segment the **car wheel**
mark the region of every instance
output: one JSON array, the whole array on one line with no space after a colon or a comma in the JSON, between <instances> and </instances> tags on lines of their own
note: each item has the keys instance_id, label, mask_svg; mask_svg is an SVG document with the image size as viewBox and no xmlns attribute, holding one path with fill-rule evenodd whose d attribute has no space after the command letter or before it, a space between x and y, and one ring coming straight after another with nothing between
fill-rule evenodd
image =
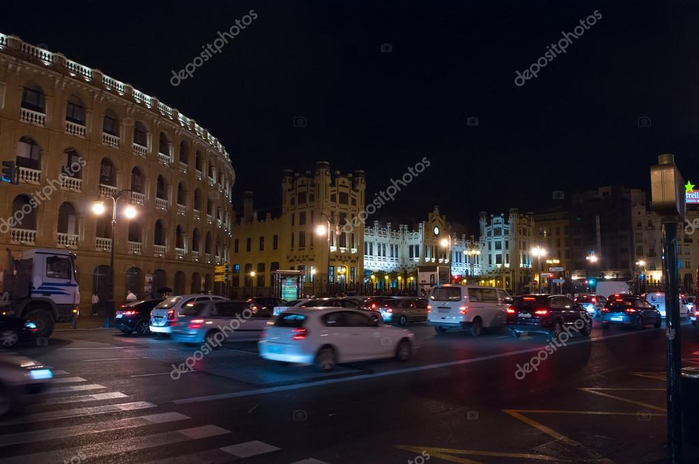
<instances>
[{"instance_id":1,"label":"car wheel","mask_svg":"<svg viewBox=\"0 0 699 464\"><path fill-rule=\"evenodd\" d=\"M8 387L0 382L0 417L4 416L11 411L12 407L15 402L12 397Z\"/></svg>"},{"instance_id":2,"label":"car wheel","mask_svg":"<svg viewBox=\"0 0 699 464\"><path fill-rule=\"evenodd\" d=\"M609 323L607 322L602 322L602 328L605 329L609 329Z\"/></svg>"},{"instance_id":3,"label":"car wheel","mask_svg":"<svg viewBox=\"0 0 699 464\"><path fill-rule=\"evenodd\" d=\"M211 330L206 334L205 339L205 343L206 343L210 346L212 350L216 350L220 347L219 343L215 338L216 334L220 333L220 331L216 330Z\"/></svg>"},{"instance_id":4,"label":"car wheel","mask_svg":"<svg viewBox=\"0 0 699 464\"><path fill-rule=\"evenodd\" d=\"M403 339L399 344L396 351L396 359L401 362L404 362L410 359L411 354L411 350L410 341Z\"/></svg>"},{"instance_id":5,"label":"car wheel","mask_svg":"<svg viewBox=\"0 0 699 464\"><path fill-rule=\"evenodd\" d=\"M437 326L436 325L435 330L438 335L440 334L444 334L448 331L447 330L445 327Z\"/></svg>"},{"instance_id":6,"label":"car wheel","mask_svg":"<svg viewBox=\"0 0 699 464\"><path fill-rule=\"evenodd\" d=\"M407 325L408 321L407 317L405 315L401 315L398 319L398 324L399 326L403 326Z\"/></svg>"},{"instance_id":7,"label":"car wheel","mask_svg":"<svg viewBox=\"0 0 699 464\"><path fill-rule=\"evenodd\" d=\"M128 335L130 335L134 332L131 330L121 330L123 334Z\"/></svg>"},{"instance_id":8,"label":"car wheel","mask_svg":"<svg viewBox=\"0 0 699 464\"><path fill-rule=\"evenodd\" d=\"M148 335L150 334L149 323L146 321L141 321L139 322L138 322L135 328L136 333L143 336Z\"/></svg>"},{"instance_id":9,"label":"car wheel","mask_svg":"<svg viewBox=\"0 0 699 464\"><path fill-rule=\"evenodd\" d=\"M36 336L46 338L50 337L54 330L55 323L51 315L46 310L36 309L26 314L25 319L34 323L37 328Z\"/></svg>"},{"instance_id":10,"label":"car wheel","mask_svg":"<svg viewBox=\"0 0 699 464\"><path fill-rule=\"evenodd\" d=\"M18 344L20 336L16 330L12 329L4 329L0 334L0 345L4 348L11 348Z\"/></svg>"},{"instance_id":11,"label":"car wheel","mask_svg":"<svg viewBox=\"0 0 699 464\"><path fill-rule=\"evenodd\" d=\"M549 337L551 339L558 339L560 336L563 330L563 326L559 318L558 320L555 320L551 331Z\"/></svg>"},{"instance_id":12,"label":"car wheel","mask_svg":"<svg viewBox=\"0 0 699 464\"><path fill-rule=\"evenodd\" d=\"M320 350L316 357L315 362L315 367L321 372L327 372L331 370L335 367L336 363L336 358L335 351L329 347L325 347Z\"/></svg>"},{"instance_id":13,"label":"car wheel","mask_svg":"<svg viewBox=\"0 0 699 464\"><path fill-rule=\"evenodd\" d=\"M482 332L482 322L480 318L475 318L470 328L470 332L473 337L478 337Z\"/></svg>"},{"instance_id":14,"label":"car wheel","mask_svg":"<svg viewBox=\"0 0 699 464\"><path fill-rule=\"evenodd\" d=\"M645 327L643 318L642 316L638 316L634 325L634 328L637 330L641 330Z\"/></svg>"},{"instance_id":15,"label":"car wheel","mask_svg":"<svg viewBox=\"0 0 699 464\"><path fill-rule=\"evenodd\" d=\"M660 316L658 316L654 324L654 328L660 328L661 326L661 320ZM692 325L696 325L696 321L694 321L693 320Z\"/></svg>"},{"instance_id":16,"label":"car wheel","mask_svg":"<svg viewBox=\"0 0 699 464\"><path fill-rule=\"evenodd\" d=\"M592 328L592 323L590 322L591 323L586 323L582 330L579 332L583 335L581 336L587 337L591 334Z\"/></svg>"}]
</instances>

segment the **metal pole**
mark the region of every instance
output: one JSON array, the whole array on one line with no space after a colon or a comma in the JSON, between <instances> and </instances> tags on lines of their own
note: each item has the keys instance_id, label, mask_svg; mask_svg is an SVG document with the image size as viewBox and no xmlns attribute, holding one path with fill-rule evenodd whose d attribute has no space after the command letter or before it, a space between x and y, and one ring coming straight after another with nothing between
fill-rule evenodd
<instances>
[{"instance_id":1,"label":"metal pole","mask_svg":"<svg viewBox=\"0 0 699 464\"><path fill-rule=\"evenodd\" d=\"M677 222L664 222L663 227L663 250L665 257L664 263L665 287L666 320L667 332L667 422L668 444L668 461L674 464L680 462L681 444L681 404L680 387L681 365L680 335L679 292L679 283L677 261Z\"/></svg>"},{"instance_id":2,"label":"metal pole","mask_svg":"<svg viewBox=\"0 0 699 464\"><path fill-rule=\"evenodd\" d=\"M112 210L111 233L110 261L109 272L109 291L106 312L106 318L104 324L104 328L110 328L113 315L114 305L114 297L115 293L114 288L114 272L115 250L116 241L115 240L116 213L117 207L117 198L112 195Z\"/></svg>"},{"instance_id":3,"label":"metal pole","mask_svg":"<svg viewBox=\"0 0 699 464\"><path fill-rule=\"evenodd\" d=\"M541 256L540 249L537 254L538 268L538 274L537 278L538 286L538 293L541 294L541 276L542 272L541 265Z\"/></svg>"}]
</instances>

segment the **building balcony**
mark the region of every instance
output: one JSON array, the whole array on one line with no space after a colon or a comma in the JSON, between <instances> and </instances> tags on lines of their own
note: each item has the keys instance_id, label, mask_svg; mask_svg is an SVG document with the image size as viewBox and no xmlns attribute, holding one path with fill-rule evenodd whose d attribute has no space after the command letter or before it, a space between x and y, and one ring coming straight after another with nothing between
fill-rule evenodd
<instances>
[{"instance_id":1,"label":"building balcony","mask_svg":"<svg viewBox=\"0 0 699 464\"><path fill-rule=\"evenodd\" d=\"M188 172L188 165L185 163L181 161L179 163L179 171L185 174Z\"/></svg>"},{"instance_id":2,"label":"building balcony","mask_svg":"<svg viewBox=\"0 0 699 464\"><path fill-rule=\"evenodd\" d=\"M357 248L351 248L351 254L357 254L358 251Z\"/></svg>"},{"instance_id":3,"label":"building balcony","mask_svg":"<svg viewBox=\"0 0 699 464\"><path fill-rule=\"evenodd\" d=\"M74 234L62 233L59 232L57 235L57 246L67 248L77 248L78 235Z\"/></svg>"},{"instance_id":4,"label":"building balcony","mask_svg":"<svg viewBox=\"0 0 699 464\"><path fill-rule=\"evenodd\" d=\"M65 176L60 177L61 183L61 188L65 190L70 190L74 191L81 192L82 186L82 179L71 177Z\"/></svg>"},{"instance_id":5,"label":"building balcony","mask_svg":"<svg viewBox=\"0 0 699 464\"><path fill-rule=\"evenodd\" d=\"M102 144L114 148L118 149L120 144L120 140L119 136L117 136L103 132L102 135Z\"/></svg>"},{"instance_id":6,"label":"building balcony","mask_svg":"<svg viewBox=\"0 0 699 464\"><path fill-rule=\"evenodd\" d=\"M112 245L112 241L110 238L96 237L96 250L101 251L107 251L107 252L111 251Z\"/></svg>"},{"instance_id":7,"label":"building balcony","mask_svg":"<svg viewBox=\"0 0 699 464\"><path fill-rule=\"evenodd\" d=\"M99 196L104 197L113 197L117 192L118 191L117 187L103 184L99 184Z\"/></svg>"},{"instance_id":8,"label":"building balcony","mask_svg":"<svg viewBox=\"0 0 699 464\"><path fill-rule=\"evenodd\" d=\"M14 228L10 228L10 237L11 243L15 244L36 245L37 230L29 230Z\"/></svg>"},{"instance_id":9,"label":"building balcony","mask_svg":"<svg viewBox=\"0 0 699 464\"><path fill-rule=\"evenodd\" d=\"M166 252L166 246L164 245L160 245L154 244L153 246L154 254L155 256L160 257L164 257Z\"/></svg>"},{"instance_id":10,"label":"building balcony","mask_svg":"<svg viewBox=\"0 0 699 464\"><path fill-rule=\"evenodd\" d=\"M131 199L134 204L144 205L145 204L146 196L145 194L137 192L131 192Z\"/></svg>"},{"instance_id":11,"label":"building balcony","mask_svg":"<svg viewBox=\"0 0 699 464\"><path fill-rule=\"evenodd\" d=\"M127 243L127 250L128 254L141 255L142 253L142 249L143 247L141 242L137 242L129 241Z\"/></svg>"},{"instance_id":12,"label":"building balcony","mask_svg":"<svg viewBox=\"0 0 699 464\"><path fill-rule=\"evenodd\" d=\"M220 256L216 256L215 259L216 265L221 265L222 261L222 260Z\"/></svg>"},{"instance_id":13,"label":"building balcony","mask_svg":"<svg viewBox=\"0 0 699 464\"><path fill-rule=\"evenodd\" d=\"M155 205L157 209L160 209L166 211L168 208L169 204L168 200L160 198L156 198L155 201Z\"/></svg>"},{"instance_id":14,"label":"building balcony","mask_svg":"<svg viewBox=\"0 0 699 464\"><path fill-rule=\"evenodd\" d=\"M187 209L186 205L183 205L178 203L177 206L177 214L182 215L186 215L186 211Z\"/></svg>"},{"instance_id":15,"label":"building balcony","mask_svg":"<svg viewBox=\"0 0 699 464\"><path fill-rule=\"evenodd\" d=\"M192 260L198 262L200 258L200 252L195 250L192 250L191 253Z\"/></svg>"},{"instance_id":16,"label":"building balcony","mask_svg":"<svg viewBox=\"0 0 699 464\"><path fill-rule=\"evenodd\" d=\"M143 158L147 158L147 147L146 147L134 142L132 145L134 154L139 156Z\"/></svg>"},{"instance_id":17,"label":"building balcony","mask_svg":"<svg viewBox=\"0 0 699 464\"><path fill-rule=\"evenodd\" d=\"M209 184L210 186L214 186L216 183L215 179L211 177L209 177L208 180L209 180Z\"/></svg>"},{"instance_id":18,"label":"building balcony","mask_svg":"<svg viewBox=\"0 0 699 464\"><path fill-rule=\"evenodd\" d=\"M76 123L69 121L65 121L65 133L80 138L85 138L86 132L86 126Z\"/></svg>"},{"instance_id":19,"label":"building balcony","mask_svg":"<svg viewBox=\"0 0 699 464\"><path fill-rule=\"evenodd\" d=\"M207 263L211 263L211 257L210 253L205 253L205 262Z\"/></svg>"},{"instance_id":20,"label":"building balcony","mask_svg":"<svg viewBox=\"0 0 699 464\"><path fill-rule=\"evenodd\" d=\"M207 219L207 223L209 224L213 224L213 216L210 214L208 214L206 215Z\"/></svg>"},{"instance_id":21,"label":"building balcony","mask_svg":"<svg viewBox=\"0 0 699 464\"><path fill-rule=\"evenodd\" d=\"M222 220L219 218L217 218L217 224L218 228L221 228L222 226Z\"/></svg>"},{"instance_id":22,"label":"building balcony","mask_svg":"<svg viewBox=\"0 0 699 464\"><path fill-rule=\"evenodd\" d=\"M195 169L195 178L200 181L201 181L203 177L203 173L198 169Z\"/></svg>"},{"instance_id":23,"label":"building balcony","mask_svg":"<svg viewBox=\"0 0 699 464\"><path fill-rule=\"evenodd\" d=\"M201 212L199 210L195 209L193 209L193 218L196 220L200 220L201 218Z\"/></svg>"},{"instance_id":24,"label":"building balcony","mask_svg":"<svg viewBox=\"0 0 699 464\"><path fill-rule=\"evenodd\" d=\"M42 127L46 127L46 114L28 109L24 108L21 108L21 112L20 119L23 122L34 125Z\"/></svg>"},{"instance_id":25,"label":"building balcony","mask_svg":"<svg viewBox=\"0 0 699 464\"><path fill-rule=\"evenodd\" d=\"M170 165L172 160L171 159L170 155L165 154L160 152L158 152L158 159L159 163L168 166Z\"/></svg>"},{"instance_id":26,"label":"building balcony","mask_svg":"<svg viewBox=\"0 0 699 464\"><path fill-rule=\"evenodd\" d=\"M218 188L219 192L223 192L223 185L219 183L218 186Z\"/></svg>"},{"instance_id":27,"label":"building balcony","mask_svg":"<svg viewBox=\"0 0 699 464\"><path fill-rule=\"evenodd\" d=\"M39 170L23 167L18 167L17 171L18 175L18 179L20 183L36 184L40 184L41 176L41 171Z\"/></svg>"},{"instance_id":28,"label":"building balcony","mask_svg":"<svg viewBox=\"0 0 699 464\"><path fill-rule=\"evenodd\" d=\"M177 248L176 246L175 251L175 256L176 258L181 260L184 259L185 253L185 249L183 248Z\"/></svg>"}]
</instances>

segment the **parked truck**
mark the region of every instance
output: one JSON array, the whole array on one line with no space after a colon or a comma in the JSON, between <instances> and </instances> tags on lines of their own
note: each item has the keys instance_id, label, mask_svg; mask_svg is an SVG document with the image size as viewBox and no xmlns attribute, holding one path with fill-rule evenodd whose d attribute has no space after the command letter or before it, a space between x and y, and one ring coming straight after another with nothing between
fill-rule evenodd
<instances>
[{"instance_id":1,"label":"parked truck","mask_svg":"<svg viewBox=\"0 0 699 464\"><path fill-rule=\"evenodd\" d=\"M66 250L46 249L31 249L23 252L18 258L14 258L8 248L5 266L2 270L2 298L0 302L0 313L21 318L27 321L31 321L37 326L37 337L48 337L52 334L56 323L68 323L74 321L79 314L78 307L80 300L79 286L77 280L77 271L74 254Z\"/></svg>"}]
</instances>

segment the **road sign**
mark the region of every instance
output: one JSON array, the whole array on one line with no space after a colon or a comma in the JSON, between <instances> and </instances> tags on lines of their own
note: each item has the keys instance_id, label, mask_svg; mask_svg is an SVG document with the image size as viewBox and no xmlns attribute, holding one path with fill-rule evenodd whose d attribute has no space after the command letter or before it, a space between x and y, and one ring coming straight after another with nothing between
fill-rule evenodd
<instances>
[{"instance_id":1,"label":"road sign","mask_svg":"<svg viewBox=\"0 0 699 464\"><path fill-rule=\"evenodd\" d=\"M226 276L223 274L216 274L215 277L215 282L225 282L226 280Z\"/></svg>"},{"instance_id":2,"label":"road sign","mask_svg":"<svg viewBox=\"0 0 699 464\"><path fill-rule=\"evenodd\" d=\"M562 267L550 267L549 270L551 272L563 272L564 270L564 268Z\"/></svg>"},{"instance_id":3,"label":"road sign","mask_svg":"<svg viewBox=\"0 0 699 464\"><path fill-rule=\"evenodd\" d=\"M565 282L565 279L553 279L552 282L559 284L561 284Z\"/></svg>"},{"instance_id":4,"label":"road sign","mask_svg":"<svg viewBox=\"0 0 699 464\"><path fill-rule=\"evenodd\" d=\"M228 270L228 265L218 265L220 266L215 266L215 273L220 274L226 273Z\"/></svg>"}]
</instances>

